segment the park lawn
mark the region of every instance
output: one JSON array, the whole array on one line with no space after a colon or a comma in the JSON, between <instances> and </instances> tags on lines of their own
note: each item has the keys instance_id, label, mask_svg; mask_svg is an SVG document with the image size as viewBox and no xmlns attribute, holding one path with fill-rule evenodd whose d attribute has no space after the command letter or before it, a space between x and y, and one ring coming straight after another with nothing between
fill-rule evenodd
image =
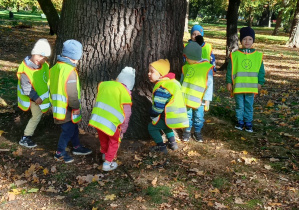
<instances>
[{"instance_id":1,"label":"park lawn","mask_svg":"<svg viewBox=\"0 0 299 210\"><path fill-rule=\"evenodd\" d=\"M101 170L101 157L98 139L93 135L80 130L80 137L84 145L93 149L93 154L85 157L75 157L75 162L71 164L56 163L53 158L61 128L54 124L50 113L44 116L34 135L39 147L32 149L21 148L17 143L31 114L22 112L17 108L16 95L16 75L17 67L24 57L29 54L35 41L40 38L47 38L54 47L55 37L48 35L48 27L36 24L31 28L22 29L0 25L1 36L0 41L0 163L0 209L71 209L192 209L296 209L299 204L299 175L298 171L299 143L298 127L299 123L299 59L298 50L286 48L283 44L285 36L272 37L261 28L262 36L256 29L257 37L266 37L259 42L258 38L255 47L264 54L264 61L267 81L259 95L256 96L254 110L254 134L234 130L234 102L226 90L225 72L217 72L214 76L214 97L210 110L206 115L206 121L203 131L205 143L201 144L193 141L185 144L178 141L179 150L165 155L150 153L149 149L153 142L142 140L123 140L118 155L118 162L120 166L117 170L107 173ZM206 29L205 41L213 44L218 68L222 65L225 55L225 26L214 26ZM178 131L178 140L182 132ZM189 38L186 33L185 42Z\"/></svg>"}]
</instances>

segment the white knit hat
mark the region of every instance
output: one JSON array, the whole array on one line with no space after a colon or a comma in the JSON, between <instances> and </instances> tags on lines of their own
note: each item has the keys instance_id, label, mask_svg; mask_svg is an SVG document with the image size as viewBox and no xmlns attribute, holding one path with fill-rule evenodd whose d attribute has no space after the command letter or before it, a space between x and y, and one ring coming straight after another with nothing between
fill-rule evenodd
<instances>
[{"instance_id":1,"label":"white knit hat","mask_svg":"<svg viewBox=\"0 0 299 210\"><path fill-rule=\"evenodd\" d=\"M130 90L132 90L134 86L135 82L135 69L134 69L131 67L125 67L120 73L117 78L117 80L121 83L122 83Z\"/></svg>"},{"instance_id":2,"label":"white knit hat","mask_svg":"<svg viewBox=\"0 0 299 210\"><path fill-rule=\"evenodd\" d=\"M51 48L49 43L47 39L39 39L35 44L31 52L31 55L36 55L34 54L41 55L47 57L49 57L51 54Z\"/></svg>"}]
</instances>

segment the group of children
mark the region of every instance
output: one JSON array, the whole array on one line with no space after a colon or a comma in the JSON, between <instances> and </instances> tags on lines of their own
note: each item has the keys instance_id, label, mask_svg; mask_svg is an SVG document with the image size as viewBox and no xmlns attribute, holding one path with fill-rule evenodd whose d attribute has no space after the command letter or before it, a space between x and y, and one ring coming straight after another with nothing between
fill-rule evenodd
<instances>
[{"instance_id":1,"label":"group of children","mask_svg":"<svg viewBox=\"0 0 299 210\"><path fill-rule=\"evenodd\" d=\"M212 51L212 46L203 40L204 31L201 26L195 25L191 30L191 38L183 51L185 61L180 82L175 79L175 74L170 72L170 62L166 59L161 59L151 63L148 72L149 81L155 84L152 95L152 104L149 115L152 121L148 126L148 130L156 144L151 150L167 154L167 147L173 150L178 150L173 129L183 129L183 141L188 142L191 136L191 130L194 126L194 141L203 142L201 131L204 123L204 112L209 110L210 101L212 101L213 89L213 75L216 70L215 57ZM32 116L27 125L19 144L29 148L38 146L31 138L40 120L43 113L47 112L52 104L54 122L61 125L62 131L59 138L57 151L53 157L58 161L69 163L75 160L65 151L70 140L73 146L72 153L76 155L87 155L93 152L89 149L84 147L80 144L79 137L78 123L81 119L80 92L80 84L76 66L81 57L83 52L81 43L75 40L64 41L61 55L57 55L57 62L50 70L46 60L51 54L51 49L47 39L41 39L36 42L30 56L26 57L19 67L18 72L18 105L23 111L31 110ZM132 105L131 92L135 83L135 70L131 67L125 67L114 81L107 81L99 83L96 101L93 108L89 125L97 129L101 149L104 171L109 171L117 168L117 164L114 160L122 138L128 127ZM227 88L235 96L237 122L236 129L252 132L253 108L254 95L264 82L264 69L261 53L255 51L252 47L255 37L254 31L249 27L245 27L240 30L240 41L242 45L241 49L232 53L226 76ZM160 131L165 132L168 142L164 143Z\"/></svg>"}]
</instances>

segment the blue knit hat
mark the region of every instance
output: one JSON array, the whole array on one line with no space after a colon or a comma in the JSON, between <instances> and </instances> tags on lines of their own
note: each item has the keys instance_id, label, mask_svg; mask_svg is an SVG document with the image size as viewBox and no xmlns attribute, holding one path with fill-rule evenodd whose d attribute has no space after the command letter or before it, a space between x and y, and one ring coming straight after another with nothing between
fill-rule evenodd
<instances>
[{"instance_id":1,"label":"blue knit hat","mask_svg":"<svg viewBox=\"0 0 299 210\"><path fill-rule=\"evenodd\" d=\"M63 43L62 56L70 58L74 60L79 60L81 57L83 53L83 49L82 44L78 41L71 39L72 40L68 40Z\"/></svg>"},{"instance_id":2,"label":"blue knit hat","mask_svg":"<svg viewBox=\"0 0 299 210\"><path fill-rule=\"evenodd\" d=\"M204 35L204 30L202 26L198 25L194 25L191 30L191 35L192 35L194 31L199 31L203 37Z\"/></svg>"},{"instance_id":3,"label":"blue knit hat","mask_svg":"<svg viewBox=\"0 0 299 210\"><path fill-rule=\"evenodd\" d=\"M249 36L253 38L253 43L255 40L255 31L250 27L244 27L240 29L240 42L242 42L243 38L247 36Z\"/></svg>"}]
</instances>

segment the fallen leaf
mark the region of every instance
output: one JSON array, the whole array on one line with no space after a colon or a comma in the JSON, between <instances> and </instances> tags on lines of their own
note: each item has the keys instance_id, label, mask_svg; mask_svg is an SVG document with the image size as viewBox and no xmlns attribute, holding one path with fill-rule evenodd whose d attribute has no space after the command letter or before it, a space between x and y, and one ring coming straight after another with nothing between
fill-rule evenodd
<instances>
[{"instance_id":1,"label":"fallen leaf","mask_svg":"<svg viewBox=\"0 0 299 210\"><path fill-rule=\"evenodd\" d=\"M16 182L15 180L15 185L18 186L22 185L23 184L28 182L24 180L17 180Z\"/></svg>"},{"instance_id":2,"label":"fallen leaf","mask_svg":"<svg viewBox=\"0 0 299 210\"><path fill-rule=\"evenodd\" d=\"M270 99L267 103L266 107L273 107L274 106L274 102L271 100Z\"/></svg>"},{"instance_id":3,"label":"fallen leaf","mask_svg":"<svg viewBox=\"0 0 299 210\"><path fill-rule=\"evenodd\" d=\"M220 191L216 188L212 189L209 189L209 192L214 193L220 193Z\"/></svg>"},{"instance_id":4,"label":"fallen leaf","mask_svg":"<svg viewBox=\"0 0 299 210\"><path fill-rule=\"evenodd\" d=\"M22 154L22 148L18 148L16 151L12 152L13 156L16 157L23 155Z\"/></svg>"},{"instance_id":5,"label":"fallen leaf","mask_svg":"<svg viewBox=\"0 0 299 210\"><path fill-rule=\"evenodd\" d=\"M8 133L2 130L0 130L0 135L1 137L3 133Z\"/></svg>"},{"instance_id":6,"label":"fallen leaf","mask_svg":"<svg viewBox=\"0 0 299 210\"><path fill-rule=\"evenodd\" d=\"M113 208L115 208L119 205L115 204L111 204L109 205Z\"/></svg>"},{"instance_id":7,"label":"fallen leaf","mask_svg":"<svg viewBox=\"0 0 299 210\"><path fill-rule=\"evenodd\" d=\"M142 159L136 155L134 157L135 160L142 161Z\"/></svg>"},{"instance_id":8,"label":"fallen leaf","mask_svg":"<svg viewBox=\"0 0 299 210\"><path fill-rule=\"evenodd\" d=\"M44 175L46 175L50 172L49 171L46 167L43 171Z\"/></svg>"},{"instance_id":9,"label":"fallen leaf","mask_svg":"<svg viewBox=\"0 0 299 210\"><path fill-rule=\"evenodd\" d=\"M235 199L235 203L238 204L244 204L244 203L241 198L236 197Z\"/></svg>"},{"instance_id":10,"label":"fallen leaf","mask_svg":"<svg viewBox=\"0 0 299 210\"><path fill-rule=\"evenodd\" d=\"M65 198L65 196L57 196L55 197L57 200L61 200Z\"/></svg>"},{"instance_id":11,"label":"fallen leaf","mask_svg":"<svg viewBox=\"0 0 299 210\"><path fill-rule=\"evenodd\" d=\"M215 202L215 208L218 209L229 208L223 204Z\"/></svg>"},{"instance_id":12,"label":"fallen leaf","mask_svg":"<svg viewBox=\"0 0 299 210\"><path fill-rule=\"evenodd\" d=\"M51 172L54 173L57 171L56 168L56 166L52 166L51 168Z\"/></svg>"},{"instance_id":13,"label":"fallen leaf","mask_svg":"<svg viewBox=\"0 0 299 210\"><path fill-rule=\"evenodd\" d=\"M241 137L241 140L245 141L246 139L247 138Z\"/></svg>"},{"instance_id":14,"label":"fallen leaf","mask_svg":"<svg viewBox=\"0 0 299 210\"><path fill-rule=\"evenodd\" d=\"M110 194L112 195L106 195L104 199L105 200L113 200L117 197L116 196L115 194Z\"/></svg>"},{"instance_id":15,"label":"fallen leaf","mask_svg":"<svg viewBox=\"0 0 299 210\"><path fill-rule=\"evenodd\" d=\"M275 158L270 158L270 162L276 162L280 160Z\"/></svg>"},{"instance_id":16,"label":"fallen leaf","mask_svg":"<svg viewBox=\"0 0 299 210\"><path fill-rule=\"evenodd\" d=\"M271 170L273 168L269 165L264 165L264 168L268 169L266 170Z\"/></svg>"},{"instance_id":17,"label":"fallen leaf","mask_svg":"<svg viewBox=\"0 0 299 210\"><path fill-rule=\"evenodd\" d=\"M153 181L152 179L151 185L152 183L153 187L156 187L157 185L157 177L155 177Z\"/></svg>"},{"instance_id":18,"label":"fallen leaf","mask_svg":"<svg viewBox=\"0 0 299 210\"><path fill-rule=\"evenodd\" d=\"M27 191L29 193L35 193L39 191L39 189L35 188L33 188Z\"/></svg>"},{"instance_id":19,"label":"fallen leaf","mask_svg":"<svg viewBox=\"0 0 299 210\"><path fill-rule=\"evenodd\" d=\"M14 193L12 192L8 192L8 201L9 201L15 200L15 196L16 197Z\"/></svg>"}]
</instances>

